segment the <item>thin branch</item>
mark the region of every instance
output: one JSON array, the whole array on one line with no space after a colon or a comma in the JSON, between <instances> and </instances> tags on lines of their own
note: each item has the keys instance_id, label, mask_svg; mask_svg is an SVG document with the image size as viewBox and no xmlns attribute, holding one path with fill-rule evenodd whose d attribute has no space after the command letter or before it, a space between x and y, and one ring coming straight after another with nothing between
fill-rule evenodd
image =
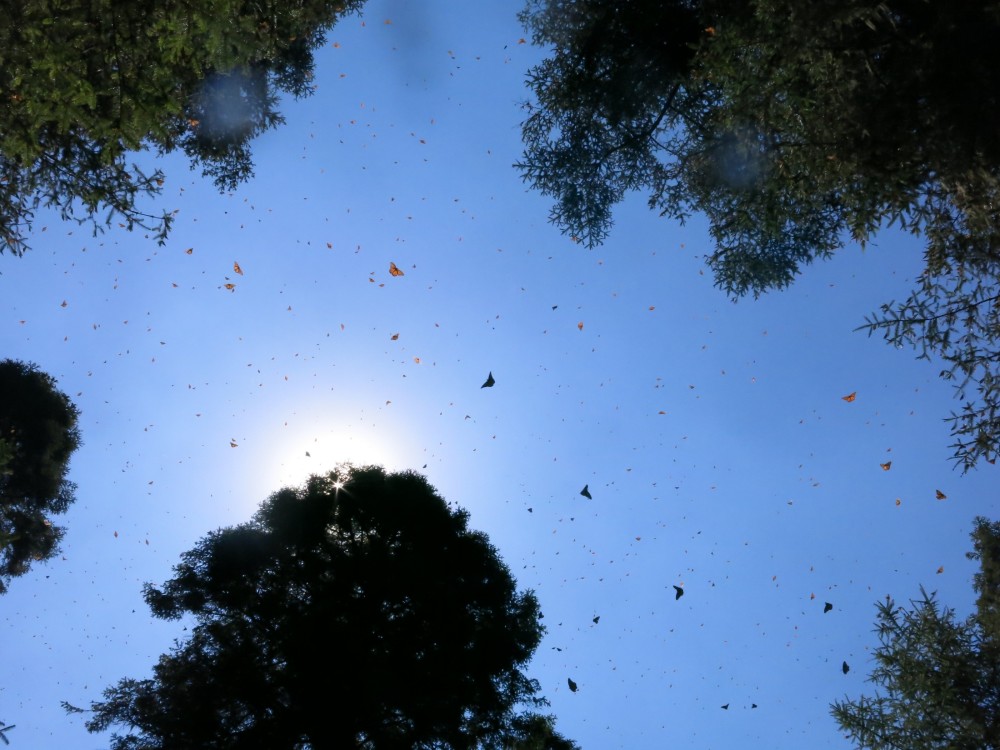
<instances>
[{"instance_id":1,"label":"thin branch","mask_svg":"<svg viewBox=\"0 0 1000 750\"><path fill-rule=\"evenodd\" d=\"M659 128L662 121L672 107L673 102L681 87L681 83L676 83L673 89L668 96L666 101L659 114L649 128L644 132L637 135L633 135L628 139L617 145L610 148L599 158L595 164L598 168L613 154L641 140L651 139Z\"/></svg>"},{"instance_id":2,"label":"thin branch","mask_svg":"<svg viewBox=\"0 0 1000 750\"><path fill-rule=\"evenodd\" d=\"M959 314L960 310L950 309L944 312L925 318L913 318L909 319L897 318L870 323L857 327L855 331L861 330L866 328L870 329L905 323L913 323L924 324L938 320L953 315ZM968 311L984 303L1000 301L1000 294L985 298L975 302L965 303L964 311Z\"/></svg>"}]
</instances>

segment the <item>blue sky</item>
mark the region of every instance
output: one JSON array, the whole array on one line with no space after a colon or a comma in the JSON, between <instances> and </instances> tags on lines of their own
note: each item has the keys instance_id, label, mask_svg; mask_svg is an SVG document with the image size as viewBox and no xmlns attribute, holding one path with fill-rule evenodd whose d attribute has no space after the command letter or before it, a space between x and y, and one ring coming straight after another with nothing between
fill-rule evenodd
<instances>
[{"instance_id":1,"label":"blue sky","mask_svg":"<svg viewBox=\"0 0 1000 750\"><path fill-rule=\"evenodd\" d=\"M682 227L649 213L641 195L620 206L609 242L593 251L575 244L547 223L549 200L528 191L511 164L519 158L525 71L545 52L522 43L514 5L371 0L363 15L338 24L318 55L315 96L282 106L288 123L255 142L256 177L231 195L219 195L180 159L164 159L165 193L148 207L179 210L167 245L116 228L101 237L52 217L39 221L29 255L0 258L1 355L36 362L78 403L84 444L71 463L78 500L66 517L63 554L12 583L0 619L5 661L0 711L13 746L99 748L103 741L58 707L62 699L83 707L121 677L143 677L184 625L152 620L140 596L143 582L164 582L180 555L209 530L247 520L267 494L346 461L422 471L445 498L470 510L472 526L488 533L522 586L537 591L549 630L531 665L563 733L587 748L847 748L828 715L829 701L862 692L869 665L875 602L888 594L905 602L923 584L964 615L972 604L969 534L975 514L995 515L995 467L962 475L951 468L946 414L957 406L936 365L853 331L879 303L904 296L920 268L920 242L887 231L865 250L849 245L833 260L808 269L790 290L734 304L714 287L702 260L712 244L698 217ZM491 371L495 388L479 388Z\"/></svg>"}]
</instances>

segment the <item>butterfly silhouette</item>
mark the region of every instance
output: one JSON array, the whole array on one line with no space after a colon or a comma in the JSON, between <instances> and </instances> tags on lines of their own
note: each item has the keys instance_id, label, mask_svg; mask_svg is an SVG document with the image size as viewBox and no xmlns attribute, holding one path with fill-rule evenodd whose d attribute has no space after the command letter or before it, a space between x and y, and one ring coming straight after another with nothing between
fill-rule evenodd
<instances>
[{"instance_id":1,"label":"butterfly silhouette","mask_svg":"<svg viewBox=\"0 0 1000 750\"><path fill-rule=\"evenodd\" d=\"M493 387L495 384L495 380L493 376L491 370L488 377L484 383L482 384L481 388Z\"/></svg>"},{"instance_id":2,"label":"butterfly silhouette","mask_svg":"<svg viewBox=\"0 0 1000 750\"><path fill-rule=\"evenodd\" d=\"M936 494L936 499L940 500L944 500L947 497L944 493L939 490L935 490Z\"/></svg>"},{"instance_id":3,"label":"butterfly silhouette","mask_svg":"<svg viewBox=\"0 0 1000 750\"><path fill-rule=\"evenodd\" d=\"M684 588L674 585L673 587L675 590L675 601L680 599L684 594Z\"/></svg>"},{"instance_id":4,"label":"butterfly silhouette","mask_svg":"<svg viewBox=\"0 0 1000 750\"><path fill-rule=\"evenodd\" d=\"M832 610L833 609L833 605L829 602L825 602L824 607L824 613L826 613Z\"/></svg>"},{"instance_id":5,"label":"butterfly silhouette","mask_svg":"<svg viewBox=\"0 0 1000 750\"><path fill-rule=\"evenodd\" d=\"M720 707L724 710L728 710L729 708L729 703L723 705Z\"/></svg>"},{"instance_id":6,"label":"butterfly silhouette","mask_svg":"<svg viewBox=\"0 0 1000 750\"><path fill-rule=\"evenodd\" d=\"M842 664L842 673L846 675L850 670L850 668L846 661L845 660Z\"/></svg>"},{"instance_id":7,"label":"butterfly silhouette","mask_svg":"<svg viewBox=\"0 0 1000 750\"><path fill-rule=\"evenodd\" d=\"M592 499L592 495L589 491L589 484L588 484L581 490L580 494L588 499Z\"/></svg>"},{"instance_id":8,"label":"butterfly silhouette","mask_svg":"<svg viewBox=\"0 0 1000 750\"><path fill-rule=\"evenodd\" d=\"M595 616L592 620L594 624L598 624L600 619L600 616Z\"/></svg>"},{"instance_id":9,"label":"butterfly silhouette","mask_svg":"<svg viewBox=\"0 0 1000 750\"><path fill-rule=\"evenodd\" d=\"M568 685L570 690L573 692L577 692L578 688L577 684L570 678L567 678Z\"/></svg>"}]
</instances>

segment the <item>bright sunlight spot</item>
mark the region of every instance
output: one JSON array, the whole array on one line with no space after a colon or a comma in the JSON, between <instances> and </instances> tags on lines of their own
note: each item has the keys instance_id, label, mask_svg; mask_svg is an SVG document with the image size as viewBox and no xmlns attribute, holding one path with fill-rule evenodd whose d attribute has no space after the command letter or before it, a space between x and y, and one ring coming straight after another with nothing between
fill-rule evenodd
<instances>
[{"instance_id":1,"label":"bright sunlight spot","mask_svg":"<svg viewBox=\"0 0 1000 750\"><path fill-rule=\"evenodd\" d=\"M392 439L384 437L370 427L367 432L360 430L339 430L335 427L321 433L312 425L280 436L279 448L265 458L260 473L266 480L268 492L284 487L301 485L311 475L323 475L333 470L339 465L348 463L355 466L378 465L395 470L399 465L400 452Z\"/></svg>"}]
</instances>

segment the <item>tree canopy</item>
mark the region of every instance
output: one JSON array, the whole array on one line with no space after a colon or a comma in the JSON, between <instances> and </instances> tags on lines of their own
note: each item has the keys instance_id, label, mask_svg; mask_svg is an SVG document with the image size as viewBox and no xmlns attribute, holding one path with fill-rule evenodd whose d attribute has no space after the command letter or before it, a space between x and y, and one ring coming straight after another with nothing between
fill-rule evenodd
<instances>
[{"instance_id":1,"label":"tree canopy","mask_svg":"<svg viewBox=\"0 0 1000 750\"><path fill-rule=\"evenodd\" d=\"M0 593L5 592L10 579L27 573L32 562L47 559L56 554L65 530L51 522L50 516L64 513L74 501L75 486L66 479L70 457L81 442L77 426L78 411L67 396L56 388L56 381L32 364L7 359L0 362Z\"/></svg>"},{"instance_id":2,"label":"tree canopy","mask_svg":"<svg viewBox=\"0 0 1000 750\"><path fill-rule=\"evenodd\" d=\"M514 579L484 534L469 529L467 512L450 508L421 475L413 473L387 473L379 467L345 468L273 494L248 523L211 532L186 554L163 587L145 586L145 599L158 618L194 617L190 635L157 661L151 679L123 679L106 690L87 726L92 732L127 725L129 734L113 736L113 750L132 748L470 748L507 746L535 750L569 750L576 746L553 731L551 718L531 710L545 704L537 683L521 672L543 636L538 603L532 591L517 592Z\"/></svg>"},{"instance_id":3,"label":"tree canopy","mask_svg":"<svg viewBox=\"0 0 1000 750\"><path fill-rule=\"evenodd\" d=\"M958 620L953 610L939 606L934 595L921 590L921 598L904 609L890 600L878 604L877 632L880 643L874 653L876 665L868 680L882 690L855 700L847 699L833 703L832 715L857 747L873 750L930 750L938 748L974 748L984 750L1000 748L1000 523L977 518L973 534L974 550L968 556L979 561L982 569L975 577L974 588L978 596L975 612L964 620Z\"/></svg>"},{"instance_id":4,"label":"tree canopy","mask_svg":"<svg viewBox=\"0 0 1000 750\"><path fill-rule=\"evenodd\" d=\"M647 191L650 208L682 222L696 211L707 216L715 248L707 259L718 286L735 297L786 287L813 260L828 258L848 241L867 242L883 228L894 224L925 239L925 270L908 300L889 303L867 319L868 331L944 358L964 409L952 417L956 461L966 470L983 458L994 461L1000 448L1000 297L996 290L1000 270L1000 51L991 41L1000 30L1000 2L940 3L923 0L822 0L806 3L784 0L530 0L521 17L536 44L551 48L551 55L528 73L533 96L523 125L524 155L518 166L529 184L556 200L550 217L564 232L590 247L603 242L612 227L612 207L631 191Z\"/></svg>"},{"instance_id":5,"label":"tree canopy","mask_svg":"<svg viewBox=\"0 0 1000 750\"><path fill-rule=\"evenodd\" d=\"M180 150L222 190L232 189L252 175L251 139L283 121L277 107L279 92L301 97L312 92L313 52L340 16L359 9L364 0L304 0L297 2L230 0L138 0L126 3L113 0L33 0L12 4L0 20L0 250L23 254L37 210L54 206L63 218L91 223L96 231L117 221L129 229L148 229L162 242L170 229L171 212L149 213L142 199L160 194L166 176L159 170L147 173L133 160L136 152L150 150L160 155Z\"/></svg>"}]
</instances>

